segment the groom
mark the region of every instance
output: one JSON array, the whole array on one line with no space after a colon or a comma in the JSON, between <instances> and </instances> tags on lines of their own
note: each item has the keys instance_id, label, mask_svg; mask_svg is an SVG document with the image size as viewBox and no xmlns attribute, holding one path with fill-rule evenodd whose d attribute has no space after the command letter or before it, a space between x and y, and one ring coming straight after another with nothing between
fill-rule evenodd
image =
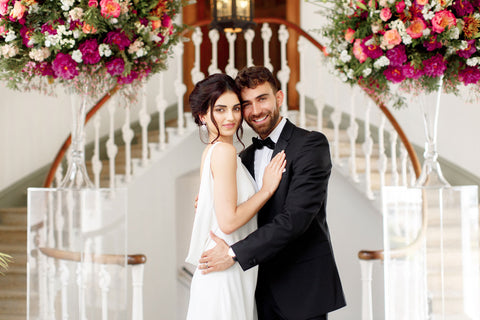
<instances>
[{"instance_id":1,"label":"groom","mask_svg":"<svg viewBox=\"0 0 480 320\"><path fill-rule=\"evenodd\" d=\"M244 118L261 139L254 138L254 143L240 154L242 161L255 179L259 189L262 184L263 172L272 157L281 150L285 150L287 167L276 192L257 215L259 228L244 239L234 244L230 247L221 239L211 234L217 245L203 254L199 266L205 274L226 269L238 262L244 271L259 264L256 298L259 320L288 319L307 320L327 319L327 313L346 305L340 280L334 258L326 218L326 209L327 188L331 167L331 163L328 142L323 134L316 132L309 132L299 128L280 116L280 109L284 96L282 91L278 90L276 82L270 71L263 67L250 67L240 71L235 81L241 90L243 111Z\"/></svg>"}]
</instances>

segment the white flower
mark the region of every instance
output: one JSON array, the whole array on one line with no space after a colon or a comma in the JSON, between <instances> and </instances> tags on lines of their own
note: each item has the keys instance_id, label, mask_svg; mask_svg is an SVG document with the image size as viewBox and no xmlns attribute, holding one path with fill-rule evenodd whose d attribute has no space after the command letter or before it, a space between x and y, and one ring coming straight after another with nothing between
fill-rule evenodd
<instances>
[{"instance_id":1,"label":"white flower","mask_svg":"<svg viewBox=\"0 0 480 320\"><path fill-rule=\"evenodd\" d=\"M430 35L431 32L429 28L425 28L422 33L423 36L427 36Z\"/></svg>"},{"instance_id":2,"label":"white flower","mask_svg":"<svg viewBox=\"0 0 480 320\"><path fill-rule=\"evenodd\" d=\"M466 60L466 64L469 66L475 66L479 64L480 60L478 57L473 57L471 58L470 58Z\"/></svg>"},{"instance_id":3,"label":"white flower","mask_svg":"<svg viewBox=\"0 0 480 320\"><path fill-rule=\"evenodd\" d=\"M18 54L19 50L18 47L12 44L7 44L3 46L2 45L0 52L1 50L1 54L6 58L10 58L13 57Z\"/></svg>"},{"instance_id":4,"label":"white flower","mask_svg":"<svg viewBox=\"0 0 480 320\"><path fill-rule=\"evenodd\" d=\"M84 13L82 8L76 7L74 9L70 10L69 15L72 20L80 20L83 16Z\"/></svg>"},{"instance_id":5,"label":"white flower","mask_svg":"<svg viewBox=\"0 0 480 320\"><path fill-rule=\"evenodd\" d=\"M458 28L454 27L454 28L449 29L447 34L450 39L459 39L460 31Z\"/></svg>"},{"instance_id":6,"label":"white flower","mask_svg":"<svg viewBox=\"0 0 480 320\"><path fill-rule=\"evenodd\" d=\"M385 56L382 56L376 60L373 65L376 70L377 68L377 70L385 66L388 66L390 64L390 60Z\"/></svg>"},{"instance_id":7,"label":"white flower","mask_svg":"<svg viewBox=\"0 0 480 320\"><path fill-rule=\"evenodd\" d=\"M412 39L411 36L406 33L402 33L401 35L402 39L402 42L406 45L410 44L412 43Z\"/></svg>"},{"instance_id":8,"label":"white flower","mask_svg":"<svg viewBox=\"0 0 480 320\"><path fill-rule=\"evenodd\" d=\"M350 61L351 60L351 56L349 55L347 50L343 50L340 55L340 60L345 63Z\"/></svg>"},{"instance_id":9,"label":"white flower","mask_svg":"<svg viewBox=\"0 0 480 320\"><path fill-rule=\"evenodd\" d=\"M49 54L51 54L49 49L45 47L37 49L32 49L29 53L29 57L36 61L41 62L43 61L51 55Z\"/></svg>"},{"instance_id":10,"label":"white flower","mask_svg":"<svg viewBox=\"0 0 480 320\"><path fill-rule=\"evenodd\" d=\"M100 44L99 46L99 50L100 56L102 56L109 57L112 53L112 52L108 44Z\"/></svg>"},{"instance_id":11,"label":"white flower","mask_svg":"<svg viewBox=\"0 0 480 320\"><path fill-rule=\"evenodd\" d=\"M362 71L362 75L365 77L369 76L371 74L372 70L372 69L368 67L366 68Z\"/></svg>"},{"instance_id":12,"label":"white flower","mask_svg":"<svg viewBox=\"0 0 480 320\"><path fill-rule=\"evenodd\" d=\"M9 30L5 38L5 42L9 42L15 40L17 37L14 31L13 30Z\"/></svg>"},{"instance_id":13,"label":"white flower","mask_svg":"<svg viewBox=\"0 0 480 320\"><path fill-rule=\"evenodd\" d=\"M348 77L343 73L342 72L339 76L341 81L344 82L346 82L348 79Z\"/></svg>"},{"instance_id":14,"label":"white flower","mask_svg":"<svg viewBox=\"0 0 480 320\"><path fill-rule=\"evenodd\" d=\"M351 79L355 78L354 77L354 70L352 69L348 69L347 73L347 77Z\"/></svg>"},{"instance_id":15,"label":"white flower","mask_svg":"<svg viewBox=\"0 0 480 320\"><path fill-rule=\"evenodd\" d=\"M412 4L410 0L406 0L404 1L407 8L411 7Z\"/></svg>"},{"instance_id":16,"label":"white flower","mask_svg":"<svg viewBox=\"0 0 480 320\"><path fill-rule=\"evenodd\" d=\"M61 0L62 6L62 10L67 11L68 11L73 4L74 4L74 0Z\"/></svg>"},{"instance_id":17,"label":"white flower","mask_svg":"<svg viewBox=\"0 0 480 320\"><path fill-rule=\"evenodd\" d=\"M75 45L75 41L72 39L62 39L61 38L60 43L63 47L69 48L73 48Z\"/></svg>"},{"instance_id":18,"label":"white flower","mask_svg":"<svg viewBox=\"0 0 480 320\"><path fill-rule=\"evenodd\" d=\"M135 53L144 46L143 42L138 38L136 41L131 44L130 45L128 49L128 53L131 54Z\"/></svg>"},{"instance_id":19,"label":"white flower","mask_svg":"<svg viewBox=\"0 0 480 320\"><path fill-rule=\"evenodd\" d=\"M71 55L73 60L77 62L78 63L79 63L83 62L82 55L82 54L80 50L74 50Z\"/></svg>"},{"instance_id":20,"label":"white flower","mask_svg":"<svg viewBox=\"0 0 480 320\"><path fill-rule=\"evenodd\" d=\"M28 12L29 14L38 12L39 8L39 7L38 3L35 3L29 6L28 7Z\"/></svg>"},{"instance_id":21,"label":"white flower","mask_svg":"<svg viewBox=\"0 0 480 320\"><path fill-rule=\"evenodd\" d=\"M61 39L59 34L57 32L57 35L53 35L48 33L45 37L45 46L48 47L54 46L58 44L60 40Z\"/></svg>"},{"instance_id":22,"label":"white flower","mask_svg":"<svg viewBox=\"0 0 480 320\"><path fill-rule=\"evenodd\" d=\"M467 49L468 45L468 42L464 40L463 39L460 43L459 47L458 45L458 50L463 50Z\"/></svg>"},{"instance_id":23,"label":"white flower","mask_svg":"<svg viewBox=\"0 0 480 320\"><path fill-rule=\"evenodd\" d=\"M137 58L139 58L145 55L146 53L146 52L145 48L140 48L136 53Z\"/></svg>"},{"instance_id":24,"label":"white flower","mask_svg":"<svg viewBox=\"0 0 480 320\"><path fill-rule=\"evenodd\" d=\"M434 12L430 11L429 11L424 14L423 15L423 16L427 21L433 19L434 15L435 15Z\"/></svg>"},{"instance_id":25,"label":"white flower","mask_svg":"<svg viewBox=\"0 0 480 320\"><path fill-rule=\"evenodd\" d=\"M114 18L111 18L110 20L112 24L117 24L118 23L118 19Z\"/></svg>"},{"instance_id":26,"label":"white flower","mask_svg":"<svg viewBox=\"0 0 480 320\"><path fill-rule=\"evenodd\" d=\"M73 31L73 36L76 40L77 39L79 38L81 34L80 30L76 29L74 30Z\"/></svg>"}]
</instances>

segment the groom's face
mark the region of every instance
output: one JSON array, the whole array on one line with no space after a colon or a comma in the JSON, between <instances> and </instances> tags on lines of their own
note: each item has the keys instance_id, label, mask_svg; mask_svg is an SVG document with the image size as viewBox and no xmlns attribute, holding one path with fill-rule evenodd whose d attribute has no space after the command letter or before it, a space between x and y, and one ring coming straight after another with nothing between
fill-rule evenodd
<instances>
[{"instance_id":1,"label":"groom's face","mask_svg":"<svg viewBox=\"0 0 480 320\"><path fill-rule=\"evenodd\" d=\"M245 88L241 91L243 111L244 119L253 130L263 139L269 135L281 120L279 109L283 99L283 92L279 90L275 94L269 82L261 84L254 88Z\"/></svg>"}]
</instances>

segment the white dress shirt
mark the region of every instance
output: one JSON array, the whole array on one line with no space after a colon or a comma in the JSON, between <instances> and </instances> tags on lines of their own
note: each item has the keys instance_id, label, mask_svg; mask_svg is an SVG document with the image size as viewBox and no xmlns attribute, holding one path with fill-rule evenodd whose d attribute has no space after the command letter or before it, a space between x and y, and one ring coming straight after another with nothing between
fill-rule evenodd
<instances>
[{"instance_id":1,"label":"white dress shirt","mask_svg":"<svg viewBox=\"0 0 480 320\"><path fill-rule=\"evenodd\" d=\"M263 176L265 168L271 160L273 152L271 148L263 147L265 148L255 150L254 163L254 168L255 180L257 184L258 190L260 190L263 184ZM286 118L282 118L280 122L270 134L269 136L274 143L278 143L277 142L286 122Z\"/></svg>"}]
</instances>

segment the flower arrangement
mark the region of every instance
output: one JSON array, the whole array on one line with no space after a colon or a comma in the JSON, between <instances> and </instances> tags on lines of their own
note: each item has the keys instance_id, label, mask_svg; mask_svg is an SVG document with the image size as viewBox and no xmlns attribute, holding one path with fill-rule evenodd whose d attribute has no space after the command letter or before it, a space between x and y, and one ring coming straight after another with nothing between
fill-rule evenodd
<instances>
[{"instance_id":1,"label":"flower arrangement","mask_svg":"<svg viewBox=\"0 0 480 320\"><path fill-rule=\"evenodd\" d=\"M328 23L322 32L328 41L327 50L336 74L345 82L353 84L358 83L369 92L384 101L392 101L397 107L404 103L399 94L390 88L392 84L397 84L401 89L411 93L430 92L437 90L439 79L443 79L444 92L458 94L460 85L466 85L478 93L480 82L480 0L339 0L330 2L328 13Z\"/></svg>"},{"instance_id":2,"label":"flower arrangement","mask_svg":"<svg viewBox=\"0 0 480 320\"><path fill-rule=\"evenodd\" d=\"M60 84L77 92L92 94L104 93L116 85L137 84L143 79L165 68L170 47L179 41L179 32L183 27L174 24L173 20L182 5L182 0L0 0L0 76L10 88L21 90L38 90L49 93L53 92L53 84Z\"/></svg>"}]
</instances>

